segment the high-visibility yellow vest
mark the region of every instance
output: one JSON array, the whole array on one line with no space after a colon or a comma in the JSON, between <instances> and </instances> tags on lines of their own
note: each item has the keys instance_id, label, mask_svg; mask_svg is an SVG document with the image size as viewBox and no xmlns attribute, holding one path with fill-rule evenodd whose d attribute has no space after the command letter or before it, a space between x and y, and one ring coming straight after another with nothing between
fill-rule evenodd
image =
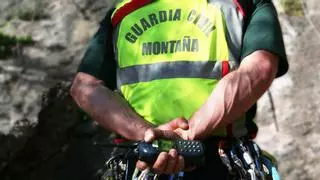
<instances>
[{"instance_id":1,"label":"high-visibility yellow vest","mask_svg":"<svg viewBox=\"0 0 320 180\"><path fill-rule=\"evenodd\" d=\"M160 125L178 117L190 118L208 98L221 78L230 71L238 67L241 47L243 23L243 12L238 10L238 5L231 0L127 0L118 5L112 17L112 21L114 28L114 50L118 67L117 72L117 79L118 89L136 112L146 120L156 125ZM236 137L246 133L244 117L234 122L233 129L239 132L232 132ZM215 131L213 135L226 136L227 128L222 128Z\"/></svg>"}]
</instances>

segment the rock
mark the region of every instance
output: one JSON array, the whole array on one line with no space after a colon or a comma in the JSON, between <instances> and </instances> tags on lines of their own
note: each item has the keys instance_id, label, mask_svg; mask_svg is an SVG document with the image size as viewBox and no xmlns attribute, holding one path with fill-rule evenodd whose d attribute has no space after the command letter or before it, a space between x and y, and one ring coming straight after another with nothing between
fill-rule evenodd
<instances>
[{"instance_id":1,"label":"rock","mask_svg":"<svg viewBox=\"0 0 320 180\"><path fill-rule=\"evenodd\" d=\"M17 47L15 53L4 61L0 60L0 179L24 179L41 180L52 179L53 170L57 168L57 164L63 160L74 131L83 115L74 103L68 93L71 81L84 51L86 43L94 33L107 8L116 1L96 0L2 0L0 6L0 26L1 32L19 36L31 36L35 42L34 46L24 47ZM287 14L287 10L278 3L279 15L289 58L290 68L288 74L276 80L270 88L274 109L271 103L270 97L267 93L259 100L258 105L257 121L260 127L257 141L261 147L276 156L280 164L280 172L283 178L292 180L317 179L320 175L319 169L320 145L318 141L320 137L319 109L320 105L320 89L317 85L320 77L318 59L320 55L318 50L320 37L318 30L320 28L319 5L318 0L305 0L303 8L295 6L298 16L291 16ZM41 99L43 92L47 92L45 98ZM276 118L279 131L273 119ZM303 10L306 17L302 15L301 10ZM284 0L292 3L294 0Z\"/></svg>"},{"instance_id":2,"label":"rock","mask_svg":"<svg viewBox=\"0 0 320 180\"><path fill-rule=\"evenodd\" d=\"M62 158L72 132L77 120L81 119L76 107L68 94L71 79L76 70L79 63L87 42L94 33L110 2L103 0L96 1L84 0L84 7L87 17L76 7L73 0L62 1L58 0L2 0L0 6L0 31L10 35L21 36L31 36L35 42L34 46L18 47L12 57L8 57L5 62L0 60L0 173L0 179L29 179L48 179L44 172L49 173L53 171L57 165L58 157ZM42 94L62 80L66 83L60 83L49 91L49 96L41 108Z\"/></svg>"},{"instance_id":3,"label":"rock","mask_svg":"<svg viewBox=\"0 0 320 180\"><path fill-rule=\"evenodd\" d=\"M96 31L97 29L92 27L98 27L98 25L86 20L78 20L80 21L76 21L74 26L75 26L74 30L72 34L72 43L77 45L78 44L82 44L82 45L86 44Z\"/></svg>"},{"instance_id":4,"label":"rock","mask_svg":"<svg viewBox=\"0 0 320 180\"><path fill-rule=\"evenodd\" d=\"M262 148L275 155L279 162L280 173L284 179L300 180L309 179L317 180L320 174L316 169L320 169L319 160L320 162L319 140L320 132L318 127L320 111L319 108L320 102L318 101L320 88L316 85L320 76L318 72L319 66L318 60L320 55L318 50L320 47L319 41L320 37L317 32L320 26L315 20L320 18L320 14L315 12L313 8L317 6L313 0L305 1L306 6L304 10L306 16L298 17L294 16L280 15L289 61L290 67L288 74L274 81L270 89L273 96L276 116L280 131L276 131L270 109L271 105L266 94L259 101L258 105L257 120L260 126L260 131L256 140ZM308 67L303 66L307 61Z\"/></svg>"},{"instance_id":5,"label":"rock","mask_svg":"<svg viewBox=\"0 0 320 180\"><path fill-rule=\"evenodd\" d=\"M6 152L12 155L4 157L1 161L7 164L0 169L0 179L15 179L19 178L26 179L34 179L30 177L35 175L31 173L50 161L54 161L55 157L62 155L66 149L70 138L72 138L73 130L81 119L82 115L77 106L73 102L69 94L69 89L72 82L61 82L56 85L47 92L42 100L42 109L39 114L37 123L30 124L30 121L26 119L16 121L13 127L12 127L8 136L1 136L0 141L3 146L2 151L6 148ZM48 177L52 178L55 167L50 170L50 174L42 174L40 179L47 179ZM39 174L35 176L40 176Z\"/></svg>"}]
</instances>

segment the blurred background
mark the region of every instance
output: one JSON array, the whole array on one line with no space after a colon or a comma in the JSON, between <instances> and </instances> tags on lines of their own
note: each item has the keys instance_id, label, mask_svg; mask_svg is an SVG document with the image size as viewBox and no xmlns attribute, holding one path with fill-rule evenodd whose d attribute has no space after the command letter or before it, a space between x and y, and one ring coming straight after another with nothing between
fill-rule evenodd
<instances>
[{"instance_id":1,"label":"blurred background","mask_svg":"<svg viewBox=\"0 0 320 180\"><path fill-rule=\"evenodd\" d=\"M98 28L99 22L104 16L108 7L114 2L110 0L0 0L0 179L21 179L43 180L52 179L53 171L65 157L65 153L68 148L68 144L80 119L84 118L70 98L67 91L88 42ZM288 73L274 81L269 91L259 100L258 105L257 121L260 127L257 141L262 148L275 155L279 162L280 173L284 179L297 180L317 180L320 176L320 122L319 118L320 92L320 73L319 68L320 50L320 4L318 0L275 0L283 32L290 68Z\"/></svg>"}]
</instances>

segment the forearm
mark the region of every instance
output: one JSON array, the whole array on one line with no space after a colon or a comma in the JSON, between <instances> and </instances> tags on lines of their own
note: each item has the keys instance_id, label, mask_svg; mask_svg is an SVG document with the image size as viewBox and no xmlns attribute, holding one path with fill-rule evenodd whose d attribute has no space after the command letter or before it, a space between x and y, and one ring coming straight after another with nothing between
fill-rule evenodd
<instances>
[{"instance_id":1,"label":"forearm","mask_svg":"<svg viewBox=\"0 0 320 180\"><path fill-rule=\"evenodd\" d=\"M74 99L79 106L85 111L96 121L103 127L108 130L115 132L130 140L142 140L144 136L144 132L152 126L145 121L139 116L135 113L125 100L116 93L103 86L101 81L98 80L92 76L84 73L78 73L73 83L71 90L71 94Z\"/></svg>"},{"instance_id":2,"label":"forearm","mask_svg":"<svg viewBox=\"0 0 320 180\"><path fill-rule=\"evenodd\" d=\"M225 126L238 118L246 112L270 86L276 74L278 65L278 59L276 56L264 51L257 51L246 57L242 62L239 68L225 76L218 84L204 105L193 115L189 121L190 130L188 135L190 139L196 139L208 137L217 127Z\"/></svg>"}]
</instances>

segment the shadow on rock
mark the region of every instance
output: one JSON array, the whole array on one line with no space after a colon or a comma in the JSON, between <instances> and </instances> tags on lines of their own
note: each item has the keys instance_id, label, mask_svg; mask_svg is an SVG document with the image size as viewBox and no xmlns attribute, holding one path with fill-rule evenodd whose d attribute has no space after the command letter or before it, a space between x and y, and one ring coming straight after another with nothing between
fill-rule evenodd
<instances>
[{"instance_id":1,"label":"shadow on rock","mask_svg":"<svg viewBox=\"0 0 320 180\"><path fill-rule=\"evenodd\" d=\"M38 124L34 128L33 134L29 137L21 151L17 152L16 156L10 158L7 162L2 164L0 175L0 179L6 180L23 179L42 180L53 179L54 174L59 165L66 159L66 153L69 148L70 142L79 135L90 136L94 133L95 129L94 124L87 120L87 118L84 113L80 110L74 102L69 94L69 89L71 85L71 82L61 82L49 90L42 98L42 108L38 116L39 120ZM10 144L10 138L6 137L7 144ZM81 133L75 133L80 128ZM21 142L16 144L21 146ZM23 126L25 127L33 128L28 126ZM86 124L84 128L82 127Z\"/></svg>"}]
</instances>

